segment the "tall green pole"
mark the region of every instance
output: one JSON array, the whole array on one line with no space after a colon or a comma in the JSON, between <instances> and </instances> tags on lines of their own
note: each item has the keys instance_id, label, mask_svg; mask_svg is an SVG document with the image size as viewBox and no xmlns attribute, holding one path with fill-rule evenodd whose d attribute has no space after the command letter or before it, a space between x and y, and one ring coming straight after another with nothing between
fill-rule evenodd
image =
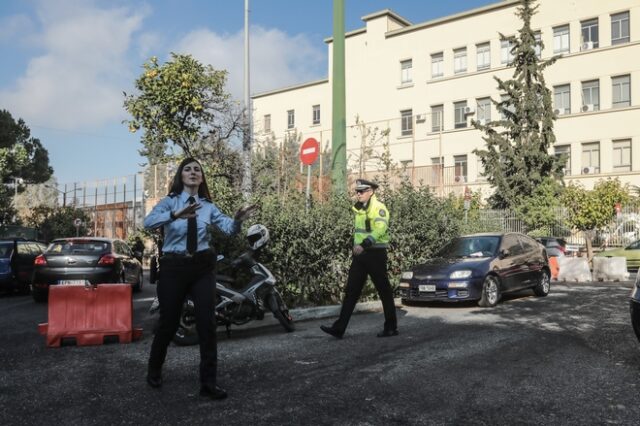
<instances>
[{"instance_id":1,"label":"tall green pole","mask_svg":"<svg viewBox=\"0 0 640 426\"><path fill-rule=\"evenodd\" d=\"M345 36L344 13L344 0L333 0L333 48L332 62L333 67L332 74L332 186L334 194L346 193L346 112L345 89Z\"/></svg>"}]
</instances>

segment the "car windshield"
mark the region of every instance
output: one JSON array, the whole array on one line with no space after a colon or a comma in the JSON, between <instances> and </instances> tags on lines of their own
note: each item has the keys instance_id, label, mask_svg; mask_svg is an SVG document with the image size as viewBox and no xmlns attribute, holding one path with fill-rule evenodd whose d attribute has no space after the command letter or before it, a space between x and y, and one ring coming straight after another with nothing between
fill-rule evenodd
<instances>
[{"instance_id":1,"label":"car windshield","mask_svg":"<svg viewBox=\"0 0 640 426\"><path fill-rule=\"evenodd\" d=\"M47 254L101 254L109 251L109 243L101 241L83 241L64 240L60 241L53 241L47 250Z\"/></svg>"},{"instance_id":2,"label":"car windshield","mask_svg":"<svg viewBox=\"0 0 640 426\"><path fill-rule=\"evenodd\" d=\"M11 243L0 243L0 259L7 258L9 258L11 254L13 248L13 244Z\"/></svg>"},{"instance_id":3,"label":"car windshield","mask_svg":"<svg viewBox=\"0 0 640 426\"><path fill-rule=\"evenodd\" d=\"M442 248L438 254L439 257L446 258L484 257L494 256L499 245L499 236L474 236L472 237L459 237L454 239Z\"/></svg>"}]
</instances>

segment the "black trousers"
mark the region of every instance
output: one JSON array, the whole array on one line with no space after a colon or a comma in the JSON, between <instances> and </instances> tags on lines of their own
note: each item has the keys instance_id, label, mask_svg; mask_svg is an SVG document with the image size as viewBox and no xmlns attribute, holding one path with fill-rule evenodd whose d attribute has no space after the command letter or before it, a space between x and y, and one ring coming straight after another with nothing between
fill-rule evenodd
<instances>
[{"instance_id":1,"label":"black trousers","mask_svg":"<svg viewBox=\"0 0 640 426\"><path fill-rule=\"evenodd\" d=\"M370 249L357 256L353 256L348 276L348 281L345 290L345 294L339 318L332 326L343 333L346 330L348 323L365 284L368 276L370 276L375 286L382 303L385 319L384 330L395 330L397 327L397 321L393 294L387 274L387 251L384 249Z\"/></svg>"},{"instance_id":2,"label":"black trousers","mask_svg":"<svg viewBox=\"0 0 640 426\"><path fill-rule=\"evenodd\" d=\"M166 357L167 349L178 327L183 303L186 295L190 294L194 304L197 332L199 337L200 353L200 384L213 387L216 385L217 355L216 323L214 318L215 288L215 254L187 259L164 257L160 258L160 270L157 290L160 306L160 320L152 343L149 361L149 367L155 369L161 369Z\"/></svg>"}]
</instances>

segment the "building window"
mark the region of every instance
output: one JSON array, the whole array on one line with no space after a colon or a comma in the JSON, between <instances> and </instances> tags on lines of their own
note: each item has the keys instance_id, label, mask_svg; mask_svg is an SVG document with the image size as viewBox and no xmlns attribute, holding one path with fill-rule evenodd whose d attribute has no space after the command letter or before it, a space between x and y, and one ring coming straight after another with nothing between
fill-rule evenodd
<instances>
[{"instance_id":1,"label":"building window","mask_svg":"<svg viewBox=\"0 0 640 426\"><path fill-rule=\"evenodd\" d=\"M432 54L431 57L431 66L432 78L442 77L443 75L443 54L441 51L440 53Z\"/></svg>"},{"instance_id":2,"label":"building window","mask_svg":"<svg viewBox=\"0 0 640 426\"><path fill-rule=\"evenodd\" d=\"M571 174L571 145L563 145L561 146L556 146L554 150L554 155L558 158L564 156L565 160L563 168L563 172L566 177Z\"/></svg>"},{"instance_id":3,"label":"building window","mask_svg":"<svg viewBox=\"0 0 640 426\"><path fill-rule=\"evenodd\" d=\"M631 142L630 138L625 140L621 140L613 141L613 157L612 161L614 172L632 171L631 162Z\"/></svg>"},{"instance_id":4,"label":"building window","mask_svg":"<svg viewBox=\"0 0 640 426\"><path fill-rule=\"evenodd\" d=\"M467 105L467 101L463 101L454 103L454 118L455 128L463 128L467 127L466 111Z\"/></svg>"},{"instance_id":5,"label":"building window","mask_svg":"<svg viewBox=\"0 0 640 426\"><path fill-rule=\"evenodd\" d=\"M477 55L477 69L479 70L486 69L490 68L490 43L484 43L476 45Z\"/></svg>"},{"instance_id":6,"label":"building window","mask_svg":"<svg viewBox=\"0 0 640 426\"><path fill-rule=\"evenodd\" d=\"M508 40L501 40L501 63L506 65L510 65L513 60L513 55L511 51L513 47L512 41Z\"/></svg>"},{"instance_id":7,"label":"building window","mask_svg":"<svg viewBox=\"0 0 640 426\"><path fill-rule=\"evenodd\" d=\"M571 107L570 84L565 84L567 85L554 86L554 104L556 113L560 115L565 114L569 114L571 111Z\"/></svg>"},{"instance_id":8,"label":"building window","mask_svg":"<svg viewBox=\"0 0 640 426\"><path fill-rule=\"evenodd\" d=\"M401 84L403 85L412 83L412 61L410 58L409 60L405 60L400 62L401 68Z\"/></svg>"},{"instance_id":9,"label":"building window","mask_svg":"<svg viewBox=\"0 0 640 426\"><path fill-rule=\"evenodd\" d=\"M477 121L481 123L481 124L485 124L491 120L491 98L482 98L477 100Z\"/></svg>"},{"instance_id":10,"label":"building window","mask_svg":"<svg viewBox=\"0 0 640 426\"><path fill-rule=\"evenodd\" d=\"M289 129L293 129L295 126L295 111L293 110L288 110L287 113L287 128Z\"/></svg>"},{"instance_id":11,"label":"building window","mask_svg":"<svg viewBox=\"0 0 640 426\"><path fill-rule=\"evenodd\" d=\"M456 183L462 183L467 182L467 155L460 155L458 156L454 156L454 179Z\"/></svg>"},{"instance_id":12,"label":"building window","mask_svg":"<svg viewBox=\"0 0 640 426\"><path fill-rule=\"evenodd\" d=\"M570 40L569 25L562 25L564 26L557 27L553 29L553 33L554 53L568 53L570 50Z\"/></svg>"},{"instance_id":13,"label":"building window","mask_svg":"<svg viewBox=\"0 0 640 426\"><path fill-rule=\"evenodd\" d=\"M591 111L599 111L599 80L593 80L593 81L582 82L582 100L583 104L582 107L584 112Z\"/></svg>"},{"instance_id":14,"label":"building window","mask_svg":"<svg viewBox=\"0 0 640 426\"><path fill-rule=\"evenodd\" d=\"M271 115L269 114L263 116L263 128L265 133L270 132L271 132Z\"/></svg>"},{"instance_id":15,"label":"building window","mask_svg":"<svg viewBox=\"0 0 640 426\"><path fill-rule=\"evenodd\" d=\"M630 98L630 75L626 75L622 76L612 77L612 107L615 108L623 107L627 107L631 105Z\"/></svg>"},{"instance_id":16,"label":"building window","mask_svg":"<svg viewBox=\"0 0 640 426\"><path fill-rule=\"evenodd\" d=\"M467 48L461 48L454 50L454 73L459 74L457 73L462 73L467 71Z\"/></svg>"},{"instance_id":17,"label":"building window","mask_svg":"<svg viewBox=\"0 0 640 426\"><path fill-rule=\"evenodd\" d=\"M581 50L587 50L599 47L599 41L598 18L585 21L581 22L581 31L582 43Z\"/></svg>"},{"instance_id":18,"label":"building window","mask_svg":"<svg viewBox=\"0 0 640 426\"><path fill-rule=\"evenodd\" d=\"M443 130L443 105L437 105L431 107L431 117L432 125L431 132L438 132Z\"/></svg>"},{"instance_id":19,"label":"building window","mask_svg":"<svg viewBox=\"0 0 640 426\"><path fill-rule=\"evenodd\" d=\"M630 42L629 29L629 11L620 13L611 15L611 41L612 45Z\"/></svg>"},{"instance_id":20,"label":"building window","mask_svg":"<svg viewBox=\"0 0 640 426\"><path fill-rule=\"evenodd\" d=\"M541 37L541 33L542 32L538 31L534 33L534 48L537 59L541 59L542 45Z\"/></svg>"},{"instance_id":21,"label":"building window","mask_svg":"<svg viewBox=\"0 0 640 426\"><path fill-rule=\"evenodd\" d=\"M315 125L319 125L320 123L320 105L315 105L313 106L312 107L312 124Z\"/></svg>"},{"instance_id":22,"label":"building window","mask_svg":"<svg viewBox=\"0 0 640 426\"><path fill-rule=\"evenodd\" d=\"M582 144L582 174L596 174L600 173L600 145L599 141L594 143L586 143Z\"/></svg>"},{"instance_id":23,"label":"building window","mask_svg":"<svg viewBox=\"0 0 640 426\"><path fill-rule=\"evenodd\" d=\"M411 109L401 111L401 136L411 136L413 133L413 115Z\"/></svg>"}]
</instances>

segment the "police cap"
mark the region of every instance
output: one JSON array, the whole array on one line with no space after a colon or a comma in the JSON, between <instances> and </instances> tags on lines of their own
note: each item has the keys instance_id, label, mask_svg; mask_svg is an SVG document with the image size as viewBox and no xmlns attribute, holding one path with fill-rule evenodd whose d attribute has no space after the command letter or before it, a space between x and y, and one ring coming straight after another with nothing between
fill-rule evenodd
<instances>
[{"instance_id":1,"label":"police cap","mask_svg":"<svg viewBox=\"0 0 640 426\"><path fill-rule=\"evenodd\" d=\"M372 181L367 180L363 179L357 179L356 182L355 190L361 190L372 189L374 190L378 188L378 184Z\"/></svg>"}]
</instances>

